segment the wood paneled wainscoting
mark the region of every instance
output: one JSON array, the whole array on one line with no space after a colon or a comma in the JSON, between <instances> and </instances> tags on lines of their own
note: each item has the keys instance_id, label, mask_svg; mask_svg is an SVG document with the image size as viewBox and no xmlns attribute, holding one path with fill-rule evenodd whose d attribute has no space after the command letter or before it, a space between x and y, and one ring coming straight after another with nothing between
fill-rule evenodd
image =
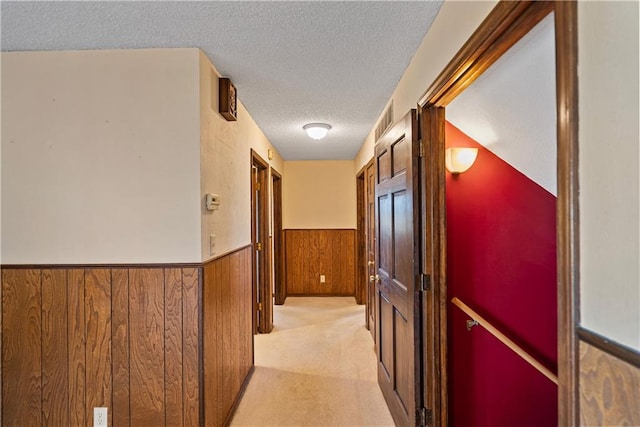
<instances>
[{"instance_id":1,"label":"wood paneled wainscoting","mask_svg":"<svg viewBox=\"0 0 640 427\"><path fill-rule=\"evenodd\" d=\"M580 394L579 398L580 418L581 425L590 426L640 426L640 353L636 350L626 347L584 328L578 328L579 342L579 363L580 369L579 384Z\"/></svg>"},{"instance_id":2,"label":"wood paneled wainscoting","mask_svg":"<svg viewBox=\"0 0 640 427\"><path fill-rule=\"evenodd\" d=\"M251 321L251 247L246 247L202 265L100 266L2 266L2 425L9 427L39 425L93 426L93 407L107 407L109 426L219 426L227 419L253 364Z\"/></svg>"},{"instance_id":3,"label":"wood paneled wainscoting","mask_svg":"<svg viewBox=\"0 0 640 427\"><path fill-rule=\"evenodd\" d=\"M253 366L253 319L251 245L205 264L204 271L203 305L204 321L203 332L204 364L205 426L220 426L228 424L232 413L245 386Z\"/></svg>"},{"instance_id":4,"label":"wood paneled wainscoting","mask_svg":"<svg viewBox=\"0 0 640 427\"><path fill-rule=\"evenodd\" d=\"M199 316L198 312L199 268L36 268L27 269L9 268L2 270L2 393L3 426L49 425L92 426L93 407L109 407L109 425L125 426L148 425L160 422L178 426L196 426L200 417L199 360Z\"/></svg>"},{"instance_id":5,"label":"wood paneled wainscoting","mask_svg":"<svg viewBox=\"0 0 640 427\"><path fill-rule=\"evenodd\" d=\"M352 229L286 229L285 238L286 292L287 296L325 296L334 295L351 296L355 295L356 263L356 231ZM320 275L325 275L325 282L321 284Z\"/></svg>"}]
</instances>

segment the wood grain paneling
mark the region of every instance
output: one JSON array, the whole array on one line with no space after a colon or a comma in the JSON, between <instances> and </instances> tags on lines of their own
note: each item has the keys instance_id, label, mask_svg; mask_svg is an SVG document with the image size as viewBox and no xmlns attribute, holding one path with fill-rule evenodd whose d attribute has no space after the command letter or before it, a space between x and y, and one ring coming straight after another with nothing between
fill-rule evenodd
<instances>
[{"instance_id":1,"label":"wood grain paneling","mask_svg":"<svg viewBox=\"0 0 640 427\"><path fill-rule=\"evenodd\" d=\"M2 392L3 426L40 426L42 422L42 371L41 346L42 328L41 305L41 270L22 270L20 271L4 271L2 277L2 303L3 307L2 330Z\"/></svg>"},{"instance_id":2,"label":"wood grain paneling","mask_svg":"<svg viewBox=\"0 0 640 427\"><path fill-rule=\"evenodd\" d=\"M182 275L183 341L182 355L183 363L183 417L185 426L195 426L201 424L203 420L202 414L201 383L201 350L200 343L202 320L200 311L201 307L200 297L201 289L201 278L200 269L192 268L182 268Z\"/></svg>"},{"instance_id":3,"label":"wood grain paneling","mask_svg":"<svg viewBox=\"0 0 640 427\"><path fill-rule=\"evenodd\" d=\"M159 423L164 417L165 388L164 383L164 290L163 269L145 269L130 271L129 295L130 303L129 317L130 337L130 386L131 424L136 425L150 425Z\"/></svg>"},{"instance_id":4,"label":"wood grain paneling","mask_svg":"<svg viewBox=\"0 0 640 427\"><path fill-rule=\"evenodd\" d=\"M356 231L352 229L287 229L285 233L285 245L286 283L287 295L354 295L356 274ZM320 283L320 275L325 275L325 283Z\"/></svg>"},{"instance_id":5,"label":"wood grain paneling","mask_svg":"<svg viewBox=\"0 0 640 427\"><path fill-rule=\"evenodd\" d=\"M68 312L68 335L69 345L68 349L69 371L69 411L70 425L83 426L93 418L86 419L86 338L85 329L86 325L85 316L85 271L78 269L70 269L67 274Z\"/></svg>"},{"instance_id":6,"label":"wood grain paneling","mask_svg":"<svg viewBox=\"0 0 640 427\"><path fill-rule=\"evenodd\" d=\"M85 272L85 297L86 337L86 420L93 420L93 407L111 407L111 393L112 389L111 364L111 271L107 269L90 269ZM109 417L109 426L113 418Z\"/></svg>"},{"instance_id":7,"label":"wood grain paneling","mask_svg":"<svg viewBox=\"0 0 640 427\"><path fill-rule=\"evenodd\" d=\"M67 393L68 387L68 351L67 318L67 272L63 270L42 270L42 354L47 356L42 358L42 417L43 425L68 425L68 397Z\"/></svg>"},{"instance_id":8,"label":"wood grain paneling","mask_svg":"<svg viewBox=\"0 0 640 427\"><path fill-rule=\"evenodd\" d=\"M580 368L580 419L581 425L590 426L640 426L640 369L605 352L584 342L580 342L579 348L580 354L579 364Z\"/></svg>"},{"instance_id":9,"label":"wood grain paneling","mask_svg":"<svg viewBox=\"0 0 640 427\"><path fill-rule=\"evenodd\" d=\"M229 421L232 411L253 364L252 285L251 258L252 248L249 246L207 263L204 268L202 305L204 326L203 331L203 347L204 389L206 400L204 407L204 415L205 425L224 425Z\"/></svg>"},{"instance_id":10,"label":"wood grain paneling","mask_svg":"<svg viewBox=\"0 0 640 427\"><path fill-rule=\"evenodd\" d=\"M165 362L165 384L166 424L177 427L183 425L183 406L182 392L183 388L182 373L182 344L183 340L182 319L182 273L180 269L166 269L164 273L165 277L165 288L164 309L165 313L164 334Z\"/></svg>"},{"instance_id":11,"label":"wood grain paneling","mask_svg":"<svg viewBox=\"0 0 640 427\"><path fill-rule=\"evenodd\" d=\"M197 267L165 266L132 268L103 266L99 268L41 267L31 268L2 268L2 406L3 426L57 425L89 426L93 424L93 406L109 407L109 425L120 426L156 425L189 426L202 425L200 363L200 285L201 269Z\"/></svg>"},{"instance_id":12,"label":"wood grain paneling","mask_svg":"<svg viewBox=\"0 0 640 427\"><path fill-rule=\"evenodd\" d=\"M129 339L130 335L129 326L129 270L121 269L113 269L112 274L112 339L113 343L112 356L113 393L112 398L112 415L114 426L131 426L130 417L130 354Z\"/></svg>"}]
</instances>

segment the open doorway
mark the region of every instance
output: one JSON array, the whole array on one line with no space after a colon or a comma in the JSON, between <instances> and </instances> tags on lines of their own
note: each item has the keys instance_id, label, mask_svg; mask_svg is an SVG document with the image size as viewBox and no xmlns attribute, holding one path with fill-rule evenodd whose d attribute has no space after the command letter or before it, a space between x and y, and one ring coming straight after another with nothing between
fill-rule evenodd
<instances>
[{"instance_id":1,"label":"open doorway","mask_svg":"<svg viewBox=\"0 0 640 427\"><path fill-rule=\"evenodd\" d=\"M463 173L449 160L445 183L448 312L447 331L449 394L449 423L451 427L508 425L531 426L557 424L557 335L556 164L556 136L554 20L551 12L446 107L445 137L446 157L464 156L465 151L476 154L475 162ZM501 333L511 341L502 341L491 333ZM484 323L471 326L481 315ZM535 367L518 355L527 356ZM516 353L514 343L523 353Z\"/></svg>"},{"instance_id":2,"label":"open doorway","mask_svg":"<svg viewBox=\"0 0 640 427\"><path fill-rule=\"evenodd\" d=\"M577 425L576 389L575 284L577 237L575 233L577 221L576 185L577 180L575 120L576 108L576 84L575 3L551 2L500 2L420 99L422 138L425 144L423 187L426 194L423 210L424 237L422 273L432 278L433 290L425 300L425 315L423 325L425 337L424 357L425 404L431 409L437 425L451 425L448 417L452 410L449 399L452 380L449 376L448 356L451 349L447 340L450 310L457 310L448 299L448 286L447 217L445 157L446 138L445 109L453 100L506 52L551 12L555 10L555 80L557 87L554 100L557 111L557 125L552 129L557 135L557 207L554 213L556 224L557 254L555 258L557 270L556 307L546 309L557 310L557 337L558 387L558 424L563 425Z\"/></svg>"}]
</instances>

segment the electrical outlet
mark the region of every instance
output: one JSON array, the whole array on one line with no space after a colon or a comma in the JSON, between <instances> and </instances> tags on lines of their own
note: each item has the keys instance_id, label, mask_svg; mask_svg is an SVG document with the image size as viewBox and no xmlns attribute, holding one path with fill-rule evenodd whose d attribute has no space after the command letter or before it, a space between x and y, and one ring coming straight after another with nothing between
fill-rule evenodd
<instances>
[{"instance_id":1,"label":"electrical outlet","mask_svg":"<svg viewBox=\"0 0 640 427\"><path fill-rule=\"evenodd\" d=\"M320 275L320 283L324 283L326 282L325 275Z\"/></svg>"},{"instance_id":2,"label":"electrical outlet","mask_svg":"<svg viewBox=\"0 0 640 427\"><path fill-rule=\"evenodd\" d=\"M94 427L107 427L108 425L108 408L106 407L94 407L94 413L93 417L94 423L93 422Z\"/></svg>"}]
</instances>

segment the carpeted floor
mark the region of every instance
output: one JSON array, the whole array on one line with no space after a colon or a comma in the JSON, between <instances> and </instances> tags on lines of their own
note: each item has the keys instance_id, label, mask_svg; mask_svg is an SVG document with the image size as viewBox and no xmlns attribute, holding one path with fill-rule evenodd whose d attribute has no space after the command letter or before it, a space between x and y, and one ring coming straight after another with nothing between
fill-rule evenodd
<instances>
[{"instance_id":1,"label":"carpeted floor","mask_svg":"<svg viewBox=\"0 0 640 427\"><path fill-rule=\"evenodd\" d=\"M233 426L394 426L393 421L377 384L376 361L372 339L364 324L364 306L356 306L354 298L344 297L300 298L288 297L284 306L275 306L274 319L274 331L270 334L255 336L255 370L231 424Z\"/></svg>"}]
</instances>

